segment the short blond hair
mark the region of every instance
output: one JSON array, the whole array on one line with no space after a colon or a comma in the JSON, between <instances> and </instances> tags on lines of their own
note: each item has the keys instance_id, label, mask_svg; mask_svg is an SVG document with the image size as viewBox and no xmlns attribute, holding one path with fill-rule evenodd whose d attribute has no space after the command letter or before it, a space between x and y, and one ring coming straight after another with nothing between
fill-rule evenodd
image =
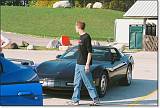
<instances>
[{"instance_id":1,"label":"short blond hair","mask_svg":"<svg viewBox=\"0 0 160 108\"><path fill-rule=\"evenodd\" d=\"M84 30L86 25L85 22L81 21L77 21L76 23L76 27L77 25L80 29Z\"/></svg>"}]
</instances>

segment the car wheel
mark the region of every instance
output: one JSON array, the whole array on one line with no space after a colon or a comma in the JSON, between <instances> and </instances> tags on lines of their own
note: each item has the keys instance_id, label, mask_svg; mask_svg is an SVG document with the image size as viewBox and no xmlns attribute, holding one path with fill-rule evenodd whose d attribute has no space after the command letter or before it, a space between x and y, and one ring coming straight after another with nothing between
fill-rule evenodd
<instances>
[{"instance_id":1,"label":"car wheel","mask_svg":"<svg viewBox=\"0 0 160 108\"><path fill-rule=\"evenodd\" d=\"M99 97L104 97L106 94L108 86L108 75L104 72L103 72L100 77L100 79L98 89Z\"/></svg>"},{"instance_id":2,"label":"car wheel","mask_svg":"<svg viewBox=\"0 0 160 108\"><path fill-rule=\"evenodd\" d=\"M132 70L131 66L128 66L128 67L125 77L121 82L121 85L128 86L131 84L132 80Z\"/></svg>"}]
</instances>

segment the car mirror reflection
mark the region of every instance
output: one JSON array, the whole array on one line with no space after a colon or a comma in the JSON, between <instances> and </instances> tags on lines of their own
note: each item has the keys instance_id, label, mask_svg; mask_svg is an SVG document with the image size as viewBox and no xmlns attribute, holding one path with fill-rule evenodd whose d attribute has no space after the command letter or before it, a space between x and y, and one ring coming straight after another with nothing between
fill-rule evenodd
<instances>
[{"instance_id":1,"label":"car mirror reflection","mask_svg":"<svg viewBox=\"0 0 160 108\"><path fill-rule=\"evenodd\" d=\"M62 55L57 55L56 58L60 58L61 56Z\"/></svg>"}]
</instances>

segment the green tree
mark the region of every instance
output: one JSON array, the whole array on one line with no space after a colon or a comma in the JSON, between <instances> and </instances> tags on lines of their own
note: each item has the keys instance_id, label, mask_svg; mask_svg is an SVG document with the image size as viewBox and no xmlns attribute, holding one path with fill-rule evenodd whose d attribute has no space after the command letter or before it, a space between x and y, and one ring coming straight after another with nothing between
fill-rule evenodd
<instances>
[{"instance_id":1,"label":"green tree","mask_svg":"<svg viewBox=\"0 0 160 108\"><path fill-rule=\"evenodd\" d=\"M52 5L56 2L60 0L30 0L30 6L44 7L52 7Z\"/></svg>"}]
</instances>

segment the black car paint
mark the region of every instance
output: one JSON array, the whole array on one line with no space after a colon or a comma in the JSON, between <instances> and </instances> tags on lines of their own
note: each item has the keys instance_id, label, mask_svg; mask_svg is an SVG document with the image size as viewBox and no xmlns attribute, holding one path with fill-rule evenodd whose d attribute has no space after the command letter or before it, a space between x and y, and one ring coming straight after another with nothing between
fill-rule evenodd
<instances>
[{"instance_id":1,"label":"black car paint","mask_svg":"<svg viewBox=\"0 0 160 108\"><path fill-rule=\"evenodd\" d=\"M74 71L76 62L76 59L62 59L62 57L57 58L59 59L53 60L52 60L44 62L38 66L36 70L37 70L38 74L40 79L46 79L44 78L61 81L73 82L74 75ZM124 77L125 77L128 65L133 65L129 59L130 57L130 55L123 55L119 53L119 58L115 59L116 60L104 61L97 61L93 60L93 63L91 67L91 71L93 76L94 82L95 80L95 85L98 86L101 74L105 71L108 75L109 80L112 81L112 79L115 80L115 79L118 80ZM54 87L54 89L61 89L65 88L66 87ZM106 47L93 47L96 48L103 49ZM65 86L67 87L66 88L70 88L70 86ZM70 51L69 49L66 53ZM118 51L115 47L114 49L115 49ZM78 47L73 47L76 48ZM123 61L122 63L120 62Z\"/></svg>"}]
</instances>

